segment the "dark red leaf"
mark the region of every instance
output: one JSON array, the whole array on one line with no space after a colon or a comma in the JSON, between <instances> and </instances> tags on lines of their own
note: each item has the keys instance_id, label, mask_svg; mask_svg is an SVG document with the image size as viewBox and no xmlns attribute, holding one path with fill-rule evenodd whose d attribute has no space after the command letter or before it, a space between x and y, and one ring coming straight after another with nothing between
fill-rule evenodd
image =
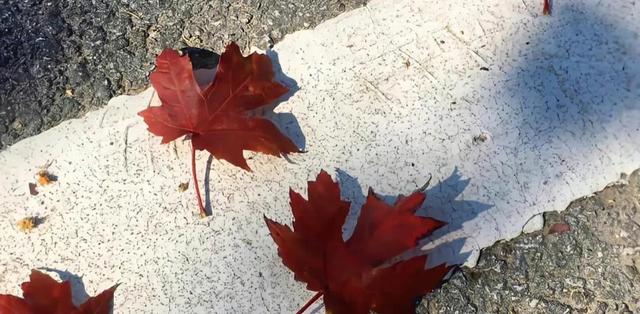
<instances>
[{"instance_id":1,"label":"dark red leaf","mask_svg":"<svg viewBox=\"0 0 640 314\"><path fill-rule=\"evenodd\" d=\"M427 270L424 269L427 258L426 256L421 256L409 260L400 262L392 266L378 270L377 275L371 284L373 310L377 313L413 313L416 299L432 291L439 285L442 280L452 268L443 264ZM398 280L395 278L403 278L403 281Z\"/></svg>"},{"instance_id":2,"label":"dark red leaf","mask_svg":"<svg viewBox=\"0 0 640 314\"><path fill-rule=\"evenodd\" d=\"M268 105L287 92L287 88L274 80L274 73L268 56L254 53L244 58L235 43L230 43L221 57L213 82L208 86L200 87L194 77L192 66L188 56L181 56L176 50L166 49L156 58L156 69L149 77L163 105L156 107L150 107L139 113L147 124L150 132L162 138L162 143L167 143L185 135L190 135L195 148L199 150L207 150L217 158L224 159L241 168L250 170L243 155L243 150L250 150L276 156L299 151L293 142L279 131L271 121L255 115L249 115L250 111Z\"/></svg>"},{"instance_id":3,"label":"dark red leaf","mask_svg":"<svg viewBox=\"0 0 640 314\"><path fill-rule=\"evenodd\" d=\"M70 283L66 281L59 283L49 276L36 270L32 270L30 277L30 281L22 283L21 287L23 291L23 298L9 295L0 295L0 314L108 314L116 286L104 291L96 297L90 298L78 308L73 304L72 300Z\"/></svg>"},{"instance_id":4,"label":"dark red leaf","mask_svg":"<svg viewBox=\"0 0 640 314\"><path fill-rule=\"evenodd\" d=\"M31 310L29 306L24 299L15 296L9 295L0 295L0 314L35 314L35 312Z\"/></svg>"},{"instance_id":5,"label":"dark red leaf","mask_svg":"<svg viewBox=\"0 0 640 314\"><path fill-rule=\"evenodd\" d=\"M22 283L21 287L23 291L23 298L33 311L37 313L71 313L75 308L72 302L70 282L65 282L59 283L49 276L36 270L32 270L30 277L30 281Z\"/></svg>"},{"instance_id":6,"label":"dark red leaf","mask_svg":"<svg viewBox=\"0 0 640 314\"><path fill-rule=\"evenodd\" d=\"M351 249L358 254L365 257L374 263L379 264L415 246L418 239L423 238L445 224L435 219L416 216L414 213L424 201L426 197L424 193L416 193L404 198L392 207L381 200L370 190L367 200L363 206L358 220L357 227L348 243Z\"/></svg>"},{"instance_id":7,"label":"dark red leaf","mask_svg":"<svg viewBox=\"0 0 640 314\"><path fill-rule=\"evenodd\" d=\"M288 226L282 225L265 218L273 239L279 245L279 253L285 265L294 271L297 280L307 283L307 289L318 291L326 285L326 281L318 279L326 277L324 265L324 253L326 245L331 242L342 241L342 226L349 211L349 203L340 200L340 190L338 184L333 181L328 173L321 171L315 182L309 182L309 201L305 200L301 195L291 190L289 196L294 218L293 226L297 232L293 232Z\"/></svg>"},{"instance_id":8,"label":"dark red leaf","mask_svg":"<svg viewBox=\"0 0 640 314\"><path fill-rule=\"evenodd\" d=\"M82 304L79 308L75 313L78 314L109 314L111 309L111 304L112 304L115 291L118 285L114 285L114 286L102 292L98 295L90 298Z\"/></svg>"},{"instance_id":9,"label":"dark red leaf","mask_svg":"<svg viewBox=\"0 0 640 314\"><path fill-rule=\"evenodd\" d=\"M199 86L194 76L192 65L188 56L182 56L178 51L166 49L156 58L156 69L150 76L151 83L158 94L162 104L156 107L150 107L140 112L151 133L162 137L161 143L167 143L186 135L190 137L192 144L191 160L194 185L202 217L207 214L201 198L195 167L195 150L206 150L219 159L223 159L246 170L250 169L243 155L244 149L277 156L300 151L292 141L287 137L269 120L257 113L255 109L269 105L287 92L288 88L275 81L271 61L266 55L254 53L246 57L242 56L239 47L234 43L230 43L220 58L214 79L208 86Z\"/></svg>"},{"instance_id":10,"label":"dark red leaf","mask_svg":"<svg viewBox=\"0 0 640 314\"><path fill-rule=\"evenodd\" d=\"M293 230L289 227L265 218L272 236L278 247L278 252L286 266L294 272L296 279L306 283L308 289L322 293L327 311L335 314L344 313L367 314L371 310L381 314L390 313L412 313L417 298L433 290L450 270L449 266L441 265L425 271L426 256L417 257L388 266L386 262L416 245L418 240L441 227L444 223L431 218L415 216L415 210L419 208L425 199L424 193L418 192L399 198L394 205L385 204L371 190L361 211L356 228L351 238L344 243L342 239L342 227L349 210L349 203L341 200L339 187L326 172L321 171L316 180L308 182L308 201L294 191L290 192L292 212L294 217Z\"/></svg>"}]
</instances>

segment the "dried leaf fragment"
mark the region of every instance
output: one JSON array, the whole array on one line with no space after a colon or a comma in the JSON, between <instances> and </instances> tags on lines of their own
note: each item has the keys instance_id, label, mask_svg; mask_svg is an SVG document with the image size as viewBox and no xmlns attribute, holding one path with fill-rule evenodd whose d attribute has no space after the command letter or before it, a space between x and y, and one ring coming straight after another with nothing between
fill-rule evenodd
<instances>
[{"instance_id":1,"label":"dried leaf fragment","mask_svg":"<svg viewBox=\"0 0 640 314\"><path fill-rule=\"evenodd\" d=\"M44 186L52 183L57 181L57 177L49 172L49 171L45 169L41 169L37 174L38 179L38 183L42 186Z\"/></svg>"},{"instance_id":2,"label":"dried leaf fragment","mask_svg":"<svg viewBox=\"0 0 640 314\"><path fill-rule=\"evenodd\" d=\"M39 192L37 190L37 184L35 183L31 183L31 182L28 184L29 188L30 194L34 196L39 194Z\"/></svg>"},{"instance_id":3,"label":"dried leaf fragment","mask_svg":"<svg viewBox=\"0 0 640 314\"><path fill-rule=\"evenodd\" d=\"M48 171L48 169L54 161L48 161L45 165L41 166L36 174L38 183L42 186L44 186L57 181L57 176L54 175Z\"/></svg>"},{"instance_id":4,"label":"dried leaf fragment","mask_svg":"<svg viewBox=\"0 0 640 314\"><path fill-rule=\"evenodd\" d=\"M27 233L34 229L37 225L37 221L36 217L25 217L17 222L16 225L19 230L25 233Z\"/></svg>"},{"instance_id":5,"label":"dried leaf fragment","mask_svg":"<svg viewBox=\"0 0 640 314\"><path fill-rule=\"evenodd\" d=\"M178 187L178 191L180 192L184 192L188 189L189 185L189 184L188 180L187 182L180 183Z\"/></svg>"},{"instance_id":6,"label":"dried leaf fragment","mask_svg":"<svg viewBox=\"0 0 640 314\"><path fill-rule=\"evenodd\" d=\"M40 225L45 221L46 217L32 216L30 217L26 217L20 220L15 224L18 228L18 229L26 233L30 232L32 230Z\"/></svg>"},{"instance_id":7,"label":"dried leaf fragment","mask_svg":"<svg viewBox=\"0 0 640 314\"><path fill-rule=\"evenodd\" d=\"M556 223L552 225L551 225L549 229L548 234L560 234L565 233L571 231L571 227L569 224L565 223Z\"/></svg>"}]
</instances>

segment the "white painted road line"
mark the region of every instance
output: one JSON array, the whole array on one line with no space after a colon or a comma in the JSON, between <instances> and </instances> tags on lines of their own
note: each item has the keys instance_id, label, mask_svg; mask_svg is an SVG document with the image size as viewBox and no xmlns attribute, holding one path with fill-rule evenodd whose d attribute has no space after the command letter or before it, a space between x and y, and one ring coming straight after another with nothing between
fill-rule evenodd
<instances>
[{"instance_id":1,"label":"white painted road line","mask_svg":"<svg viewBox=\"0 0 640 314\"><path fill-rule=\"evenodd\" d=\"M625 0L557 2L552 16L542 16L542 1L379 1L321 24L316 29L288 35L270 54L280 62L283 73L300 88L277 108L276 122L300 143L304 142L307 153L290 156L294 162L257 154L249 162L254 171L250 174L223 162L214 161L209 179L214 216L200 220L192 189L178 194L177 185L190 179L188 143L160 145L160 139L149 134L137 112L146 107L152 92L114 98L107 107L18 143L0 153L0 216L7 227L27 215L48 216L44 225L26 235L8 227L0 230L0 263L4 268L0 288L3 293L19 294L19 285L34 267L51 267L82 275L89 294L121 281L114 301L117 313L292 313L312 296L281 263L261 215L289 223L288 188L306 192L306 181L324 169L341 179L347 197L361 203L368 186L387 196L411 192L433 175L425 213L450 223L442 237L426 247L438 246L430 262L475 260L481 247L518 235L531 216L547 210L561 210L573 199L589 194L616 180L620 172L629 172L640 167L640 81L639 12ZM28 187L38 166L55 159L50 169L60 180L31 197ZM198 168L204 170L208 155L199 153Z\"/></svg>"}]
</instances>

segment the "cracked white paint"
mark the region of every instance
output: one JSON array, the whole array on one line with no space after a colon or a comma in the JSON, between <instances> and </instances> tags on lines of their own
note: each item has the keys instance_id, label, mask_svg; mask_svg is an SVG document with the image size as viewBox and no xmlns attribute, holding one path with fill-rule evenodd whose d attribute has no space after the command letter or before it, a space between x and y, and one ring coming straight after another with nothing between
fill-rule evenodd
<instances>
[{"instance_id":1,"label":"cracked white paint","mask_svg":"<svg viewBox=\"0 0 640 314\"><path fill-rule=\"evenodd\" d=\"M340 176L347 197L361 204L361 192L371 185L383 196L410 192L434 175L425 213L450 222L430 262L474 260L480 248L519 234L530 217L543 211L563 209L571 200L597 190L640 165L640 21L638 4L630 1L557 1L551 17L540 16L542 1L379 1L308 30L290 35L275 47L283 72L301 88L275 111L293 113L305 136L307 153L290 156L294 162L251 153L252 174L218 161L212 163L211 182L212 218L198 219L193 188L179 194L178 184L190 180L188 142L160 146L159 139L149 135L142 120L135 114L147 105L152 92L114 98L107 107L18 143L0 153L0 218L5 227L0 232L2 246L0 290L18 295L18 284L26 279L30 268L51 267L81 275L90 295L120 281L114 307L121 313L292 313L311 296L281 263L262 219L262 214L289 223L288 188L305 192L305 182L324 168ZM29 196L28 187L38 166L53 158L52 172L59 176L59 182L41 189L38 196ZM48 217L45 223L28 235L11 228L19 218L36 214ZM290 115L279 114L276 119L288 133L296 134ZM199 175L202 180L208 155L198 154Z\"/></svg>"},{"instance_id":2,"label":"cracked white paint","mask_svg":"<svg viewBox=\"0 0 640 314\"><path fill-rule=\"evenodd\" d=\"M522 229L523 234L524 233L531 233L539 230L543 228L544 226L544 217L542 213L533 216L525 223Z\"/></svg>"}]
</instances>

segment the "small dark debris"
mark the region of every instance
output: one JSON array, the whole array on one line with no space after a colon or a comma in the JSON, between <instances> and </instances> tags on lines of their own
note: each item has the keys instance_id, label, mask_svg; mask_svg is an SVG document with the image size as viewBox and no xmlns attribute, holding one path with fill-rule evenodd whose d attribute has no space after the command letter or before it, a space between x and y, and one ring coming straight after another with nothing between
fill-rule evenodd
<instances>
[{"instance_id":1,"label":"small dark debris","mask_svg":"<svg viewBox=\"0 0 640 314\"><path fill-rule=\"evenodd\" d=\"M219 61L220 56L216 53L205 49L192 47L184 47L179 50L184 54L187 54L191 61L192 65L194 69L212 69L216 68Z\"/></svg>"},{"instance_id":2,"label":"small dark debris","mask_svg":"<svg viewBox=\"0 0 640 314\"><path fill-rule=\"evenodd\" d=\"M31 183L31 182L28 184L29 188L30 194L34 196L39 194L39 192L37 190L37 184L35 183Z\"/></svg>"},{"instance_id":3,"label":"small dark debris","mask_svg":"<svg viewBox=\"0 0 640 314\"><path fill-rule=\"evenodd\" d=\"M444 44L446 42L444 40L440 40L440 44Z\"/></svg>"},{"instance_id":4,"label":"small dark debris","mask_svg":"<svg viewBox=\"0 0 640 314\"><path fill-rule=\"evenodd\" d=\"M250 24L253 19L253 15L249 13L247 13L240 16L240 21L244 23L245 24Z\"/></svg>"},{"instance_id":5,"label":"small dark debris","mask_svg":"<svg viewBox=\"0 0 640 314\"><path fill-rule=\"evenodd\" d=\"M488 136L486 134L482 133L482 134L477 135L473 137L473 143L476 144L483 143L487 141L488 140Z\"/></svg>"},{"instance_id":6,"label":"small dark debris","mask_svg":"<svg viewBox=\"0 0 640 314\"><path fill-rule=\"evenodd\" d=\"M270 35L266 35L265 38L266 43L268 48L270 49L274 47L275 43L274 38Z\"/></svg>"},{"instance_id":7,"label":"small dark debris","mask_svg":"<svg viewBox=\"0 0 640 314\"><path fill-rule=\"evenodd\" d=\"M180 183L178 187L178 190L181 192L183 192L187 190L189 186L189 182L183 182L185 183Z\"/></svg>"},{"instance_id":8,"label":"small dark debris","mask_svg":"<svg viewBox=\"0 0 640 314\"><path fill-rule=\"evenodd\" d=\"M480 70L485 71L489 71L489 68L487 67L480 67Z\"/></svg>"}]
</instances>

